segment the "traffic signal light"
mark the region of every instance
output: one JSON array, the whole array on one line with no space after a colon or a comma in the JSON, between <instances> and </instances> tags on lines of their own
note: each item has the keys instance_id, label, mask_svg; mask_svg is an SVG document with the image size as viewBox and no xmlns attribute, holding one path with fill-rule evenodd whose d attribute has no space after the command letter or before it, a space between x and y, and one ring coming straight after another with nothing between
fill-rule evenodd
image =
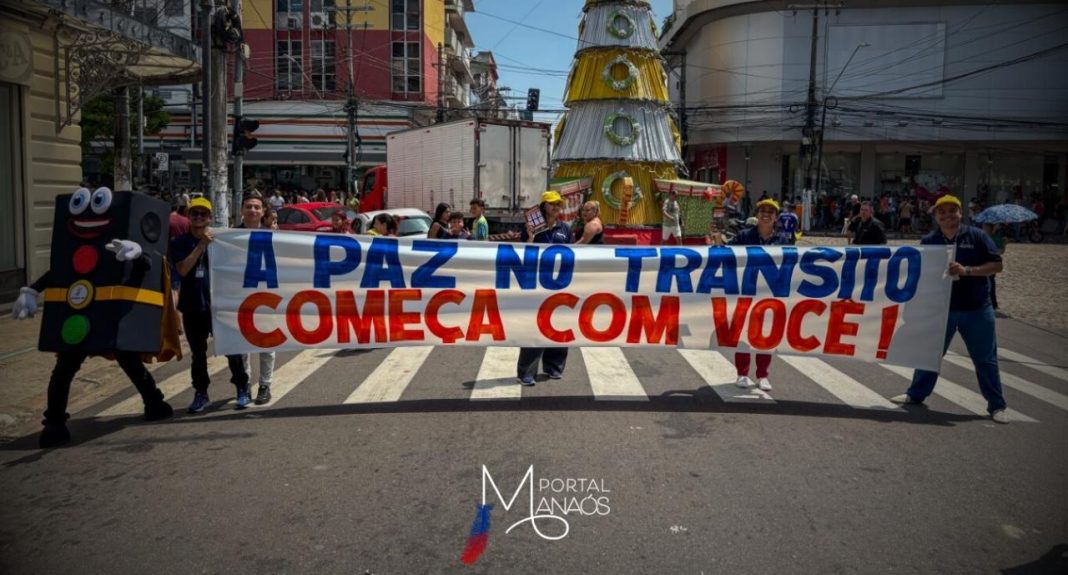
<instances>
[{"instance_id":1,"label":"traffic signal light","mask_svg":"<svg viewBox=\"0 0 1068 575\"><path fill-rule=\"evenodd\" d=\"M529 111L537 111L539 106L540 90L535 88L528 89L527 101L527 105L526 109Z\"/></svg>"},{"instance_id":2,"label":"traffic signal light","mask_svg":"<svg viewBox=\"0 0 1068 575\"><path fill-rule=\"evenodd\" d=\"M259 141L250 134L259 128L259 122L255 120L242 117L237 118L234 124L233 146L232 155L243 155L246 150L250 150L256 146Z\"/></svg>"}]
</instances>

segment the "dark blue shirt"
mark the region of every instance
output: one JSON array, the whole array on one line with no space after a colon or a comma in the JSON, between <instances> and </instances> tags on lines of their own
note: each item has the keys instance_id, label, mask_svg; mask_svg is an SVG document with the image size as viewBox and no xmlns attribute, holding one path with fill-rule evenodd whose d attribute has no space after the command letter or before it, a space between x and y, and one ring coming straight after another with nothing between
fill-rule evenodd
<instances>
[{"instance_id":1,"label":"dark blue shirt","mask_svg":"<svg viewBox=\"0 0 1068 575\"><path fill-rule=\"evenodd\" d=\"M572 237L570 225L563 221L558 220L554 226L541 231L535 234L533 243L558 244L567 244L572 243ZM520 240L525 243L529 237L525 228L520 235Z\"/></svg>"},{"instance_id":2,"label":"dark blue shirt","mask_svg":"<svg viewBox=\"0 0 1068 575\"><path fill-rule=\"evenodd\" d=\"M956 245L955 261L964 266L974 267L990 262L998 262L1002 260L998 249L991 238L981 229L962 224L955 238L949 239L944 236L940 229L935 229L921 240L921 245ZM989 278L985 276L962 276L953 283L950 304L950 309L954 311L975 311L990 304Z\"/></svg>"},{"instance_id":3,"label":"dark blue shirt","mask_svg":"<svg viewBox=\"0 0 1068 575\"><path fill-rule=\"evenodd\" d=\"M752 246L761 245L765 246L784 245L794 245L796 240L793 233L784 231L780 229L775 230L769 238L763 238L759 233L757 225L740 231L729 243L729 245L744 246Z\"/></svg>"},{"instance_id":4,"label":"dark blue shirt","mask_svg":"<svg viewBox=\"0 0 1068 575\"><path fill-rule=\"evenodd\" d=\"M177 309L183 313L198 313L210 311L210 277L207 250L201 256L196 265L186 275L181 277ZM176 267L193 253L200 240L187 231L170 242L170 258Z\"/></svg>"},{"instance_id":5,"label":"dark blue shirt","mask_svg":"<svg viewBox=\"0 0 1068 575\"><path fill-rule=\"evenodd\" d=\"M799 226L799 221L797 215L791 212L784 212L779 215L778 221L782 230L789 233L794 234Z\"/></svg>"}]
</instances>

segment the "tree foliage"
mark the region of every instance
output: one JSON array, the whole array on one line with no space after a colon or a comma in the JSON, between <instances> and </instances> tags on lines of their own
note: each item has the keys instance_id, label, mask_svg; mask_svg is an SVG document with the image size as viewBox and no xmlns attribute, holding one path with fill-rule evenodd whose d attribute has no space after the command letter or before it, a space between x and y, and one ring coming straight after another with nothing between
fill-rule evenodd
<instances>
[{"instance_id":1,"label":"tree foliage","mask_svg":"<svg viewBox=\"0 0 1068 575\"><path fill-rule=\"evenodd\" d=\"M89 101L82 107L80 124L82 129L81 145L84 157L93 153L93 143L105 143L108 150L100 155L100 167L102 172L109 173L113 171L114 157L113 143L117 128L115 105L117 95L113 92L108 92ZM157 96L145 94L143 110L145 119L145 136L156 135L168 125L171 119L170 113L164 110L165 101ZM131 90L129 119L130 117L131 148L135 145L139 127L137 123L137 97L136 90ZM136 149L130 156L136 158Z\"/></svg>"}]
</instances>

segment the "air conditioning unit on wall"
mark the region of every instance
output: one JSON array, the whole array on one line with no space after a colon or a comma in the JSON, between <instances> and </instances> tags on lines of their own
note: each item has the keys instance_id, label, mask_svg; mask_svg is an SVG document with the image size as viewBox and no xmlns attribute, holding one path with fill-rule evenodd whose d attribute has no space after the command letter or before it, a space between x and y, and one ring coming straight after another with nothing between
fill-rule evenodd
<instances>
[{"instance_id":1,"label":"air conditioning unit on wall","mask_svg":"<svg viewBox=\"0 0 1068 575\"><path fill-rule=\"evenodd\" d=\"M331 21L330 14L322 12L312 12L310 15L310 27L313 29L323 29L331 27L332 22Z\"/></svg>"},{"instance_id":2,"label":"air conditioning unit on wall","mask_svg":"<svg viewBox=\"0 0 1068 575\"><path fill-rule=\"evenodd\" d=\"M299 30L303 27L302 14L278 13L277 21L280 29Z\"/></svg>"}]
</instances>

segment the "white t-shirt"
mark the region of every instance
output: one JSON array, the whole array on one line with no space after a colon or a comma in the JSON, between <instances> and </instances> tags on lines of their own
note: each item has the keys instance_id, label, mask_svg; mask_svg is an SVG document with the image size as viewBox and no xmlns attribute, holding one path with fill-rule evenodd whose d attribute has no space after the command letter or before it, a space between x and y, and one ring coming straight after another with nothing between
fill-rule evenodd
<instances>
[{"instance_id":1,"label":"white t-shirt","mask_svg":"<svg viewBox=\"0 0 1068 575\"><path fill-rule=\"evenodd\" d=\"M285 199L278 195L272 195L268 201L269 205L276 211L285 205Z\"/></svg>"}]
</instances>

